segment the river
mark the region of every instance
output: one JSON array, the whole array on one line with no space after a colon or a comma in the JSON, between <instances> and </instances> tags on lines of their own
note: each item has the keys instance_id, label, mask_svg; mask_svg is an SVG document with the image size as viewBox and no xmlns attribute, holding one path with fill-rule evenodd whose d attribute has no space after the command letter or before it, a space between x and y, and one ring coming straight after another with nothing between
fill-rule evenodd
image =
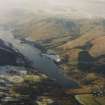
<instances>
[{"instance_id":1,"label":"river","mask_svg":"<svg viewBox=\"0 0 105 105\"><path fill-rule=\"evenodd\" d=\"M14 47L19 50L21 54L25 56L28 60L32 62L31 66L35 68L39 68L36 70L39 70L39 72L43 73L47 75L48 75L49 78L56 80L56 82L64 87L69 88L73 88L71 87L75 88L73 87L78 87L78 84L75 82L71 80L67 79L67 78L62 71L53 61L53 60L50 59L45 56L42 56L41 53L42 53L41 50L32 46L27 43L21 43L20 40L16 39L12 38L14 37L10 37L6 38L8 37L3 37L3 39L13 44Z\"/></svg>"}]
</instances>

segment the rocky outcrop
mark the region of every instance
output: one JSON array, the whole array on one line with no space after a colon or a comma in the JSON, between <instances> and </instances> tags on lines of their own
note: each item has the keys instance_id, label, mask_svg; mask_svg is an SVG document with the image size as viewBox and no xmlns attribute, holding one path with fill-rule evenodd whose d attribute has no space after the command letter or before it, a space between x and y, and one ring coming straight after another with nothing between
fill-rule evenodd
<instances>
[{"instance_id":1,"label":"rocky outcrop","mask_svg":"<svg viewBox=\"0 0 105 105\"><path fill-rule=\"evenodd\" d=\"M17 50L13 47L11 43L6 42L1 39L0 40L0 65L3 65L1 66L6 65L25 65L25 59L23 55L18 52L18 50Z\"/></svg>"}]
</instances>

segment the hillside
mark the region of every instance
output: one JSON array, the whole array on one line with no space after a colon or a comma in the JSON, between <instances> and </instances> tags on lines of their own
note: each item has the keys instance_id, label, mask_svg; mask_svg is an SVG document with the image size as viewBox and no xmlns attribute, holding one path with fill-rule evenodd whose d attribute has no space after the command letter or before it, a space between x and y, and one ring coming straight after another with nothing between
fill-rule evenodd
<instances>
[{"instance_id":1,"label":"hillside","mask_svg":"<svg viewBox=\"0 0 105 105\"><path fill-rule=\"evenodd\" d=\"M28 20L27 24L26 22L25 24L24 22L20 24L16 23L18 24L14 27L13 33L15 36L19 36L20 34L20 36L24 35L27 36L31 36L34 40L47 39L57 37L65 37L63 36L75 37L79 35L79 27L78 23L77 23L72 20L68 20L61 18L51 17L47 17L43 18L43 16L40 16L36 18L36 16L33 17L35 17L34 21L32 18L32 20ZM37 19L38 18L40 19Z\"/></svg>"},{"instance_id":2,"label":"hillside","mask_svg":"<svg viewBox=\"0 0 105 105\"><path fill-rule=\"evenodd\" d=\"M22 37L29 36L33 38L35 40L50 39L50 40L54 38L55 40L56 38L58 39L62 41L62 38L64 42L66 42L72 38L75 38L81 35L90 34L88 33L100 34L104 34L105 24L104 25L105 21L103 18L98 19L96 18L90 19L86 18L82 19L77 19L69 17L70 18L63 16L53 16L47 15L43 13L31 12L29 10L25 9L18 9L10 11L9 10L8 14L5 14L1 16L0 21L1 21L0 26L0 30L8 31L7 30L13 32L11 33L17 37ZM99 31L99 32L97 31L98 29ZM60 39L59 38L60 36Z\"/></svg>"},{"instance_id":3,"label":"hillside","mask_svg":"<svg viewBox=\"0 0 105 105\"><path fill-rule=\"evenodd\" d=\"M84 22L82 21L81 29L83 28L85 30L81 30L81 32L83 34L80 35L76 38L72 40L70 40L64 44L60 46L57 47L56 50L61 56L64 61L61 65L61 66L64 70L65 74L69 77L71 77L79 83L80 83L81 86L87 86L84 88L93 87L95 85L99 86L99 84L102 85L104 84L104 80L105 72L104 67L105 69L105 35L104 26L104 22L101 23L100 21L95 22L91 23L84 21ZM86 24L84 26L83 23L84 23L90 24L85 27Z\"/></svg>"}]
</instances>

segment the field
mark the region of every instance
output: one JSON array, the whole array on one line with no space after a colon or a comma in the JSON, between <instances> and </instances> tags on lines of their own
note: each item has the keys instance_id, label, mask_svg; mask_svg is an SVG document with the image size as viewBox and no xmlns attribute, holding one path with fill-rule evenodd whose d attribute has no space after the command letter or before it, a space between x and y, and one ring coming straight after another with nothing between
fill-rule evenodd
<instances>
[{"instance_id":1,"label":"field","mask_svg":"<svg viewBox=\"0 0 105 105\"><path fill-rule=\"evenodd\" d=\"M76 95L75 98L83 105L104 105L105 103L105 97L95 97L91 95L87 94L85 95Z\"/></svg>"}]
</instances>

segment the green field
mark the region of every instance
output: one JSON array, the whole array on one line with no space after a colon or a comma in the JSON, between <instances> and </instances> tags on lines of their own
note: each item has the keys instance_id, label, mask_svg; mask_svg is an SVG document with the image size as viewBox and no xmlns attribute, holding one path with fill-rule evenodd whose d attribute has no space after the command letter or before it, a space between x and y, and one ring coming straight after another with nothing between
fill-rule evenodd
<instances>
[{"instance_id":1,"label":"green field","mask_svg":"<svg viewBox=\"0 0 105 105\"><path fill-rule=\"evenodd\" d=\"M78 100L77 101L83 105L105 105L105 97L95 97L91 95L86 94L88 95L77 95L74 97Z\"/></svg>"}]
</instances>

